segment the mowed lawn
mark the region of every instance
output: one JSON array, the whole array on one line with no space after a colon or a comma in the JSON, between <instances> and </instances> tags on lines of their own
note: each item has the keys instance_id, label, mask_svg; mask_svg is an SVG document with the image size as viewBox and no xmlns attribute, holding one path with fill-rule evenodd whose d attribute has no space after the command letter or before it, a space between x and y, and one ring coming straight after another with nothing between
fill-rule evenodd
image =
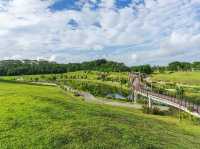
<instances>
[{"instance_id":1,"label":"mowed lawn","mask_svg":"<svg viewBox=\"0 0 200 149\"><path fill-rule=\"evenodd\" d=\"M198 72L182 72L166 73L162 73L154 74L152 77L153 80L156 81L162 81L173 82L186 84L191 85L200 85L200 71Z\"/></svg>"},{"instance_id":2,"label":"mowed lawn","mask_svg":"<svg viewBox=\"0 0 200 149\"><path fill-rule=\"evenodd\" d=\"M79 98L73 96L69 93L64 93L61 89L54 87L2 82L0 80L0 148L3 149L28 149L32 148L37 149L60 149L64 148L69 149L119 149L132 149L136 148L141 149L148 149L167 148L171 149L175 148L180 149L200 149L200 126L191 124L188 122L180 122L175 118L155 116L142 114L141 112L133 109L120 108L86 103Z\"/></svg>"}]
</instances>

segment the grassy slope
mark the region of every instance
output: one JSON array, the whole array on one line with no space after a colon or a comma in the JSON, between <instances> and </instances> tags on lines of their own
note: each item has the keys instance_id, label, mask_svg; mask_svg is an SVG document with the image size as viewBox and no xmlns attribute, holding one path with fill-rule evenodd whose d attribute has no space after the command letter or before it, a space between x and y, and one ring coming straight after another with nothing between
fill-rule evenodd
<instances>
[{"instance_id":1,"label":"grassy slope","mask_svg":"<svg viewBox=\"0 0 200 149\"><path fill-rule=\"evenodd\" d=\"M173 82L186 84L191 85L200 85L200 72L175 72L170 74L166 73L162 74L156 74L152 76L153 80L160 81L164 81Z\"/></svg>"},{"instance_id":2,"label":"grassy slope","mask_svg":"<svg viewBox=\"0 0 200 149\"><path fill-rule=\"evenodd\" d=\"M166 73L164 74L156 74L152 75L152 80L157 81L162 81L166 82L177 83L183 87L185 91L185 95L188 100L192 100L194 102L200 103L200 72L175 72L171 74Z\"/></svg>"},{"instance_id":3,"label":"grassy slope","mask_svg":"<svg viewBox=\"0 0 200 149\"><path fill-rule=\"evenodd\" d=\"M54 74L38 75L34 75L14 76L8 76L0 77L1 79L6 80L18 80L30 82L34 82L35 78L39 78L38 79L37 81L42 82L49 82L56 81L49 79L55 76L57 81L61 82L59 83L64 83L70 86L79 90L82 90L90 92L95 95L98 96L106 96L107 94L114 93L120 93L125 96L126 96L129 91L128 86L128 84L122 84L120 83L120 79L128 80L128 73L126 72L120 72L122 73L116 72L112 72L108 73L107 80L98 79L99 75L102 72L94 71L75 71L77 72L72 72L61 74Z\"/></svg>"},{"instance_id":4,"label":"grassy slope","mask_svg":"<svg viewBox=\"0 0 200 149\"><path fill-rule=\"evenodd\" d=\"M53 87L0 82L0 148L59 148L88 148L86 149L95 148L124 148L122 149L129 148L131 149L136 148L179 148L183 149L186 148L200 148L200 127L184 122L180 123L175 119L167 117L161 117L157 116L145 115L138 111L130 109L119 108L100 105L90 104L89 105L68 93L64 93L60 89Z\"/></svg>"},{"instance_id":5,"label":"grassy slope","mask_svg":"<svg viewBox=\"0 0 200 149\"><path fill-rule=\"evenodd\" d=\"M13 78L18 79L23 78L25 80L30 80L32 78L34 81L34 78L38 77L39 78L43 80L47 80L49 78L47 77L56 76L58 80L61 76L62 75L66 80L65 76L68 76L68 80L70 76L71 77L74 77L72 76L79 77L86 76L87 74L87 79L90 80L97 80L98 74L101 72L95 71L77 71L75 72L71 72L60 74L52 74L36 75L32 75L16 76L6 76L2 77L2 76L0 77L1 79L10 80L15 79ZM122 78L126 79L128 76L128 72L109 72L108 75L109 77L118 80L116 79ZM45 78L41 78L42 75ZM78 79L82 79L80 78L75 78Z\"/></svg>"}]
</instances>

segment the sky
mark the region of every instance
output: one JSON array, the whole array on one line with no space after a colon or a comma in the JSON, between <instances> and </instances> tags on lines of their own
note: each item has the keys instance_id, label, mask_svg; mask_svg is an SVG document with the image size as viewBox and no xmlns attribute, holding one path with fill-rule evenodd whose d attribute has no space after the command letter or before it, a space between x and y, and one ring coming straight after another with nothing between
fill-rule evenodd
<instances>
[{"instance_id":1,"label":"sky","mask_svg":"<svg viewBox=\"0 0 200 149\"><path fill-rule=\"evenodd\" d=\"M0 59L45 59L51 61L56 61L60 63L79 62L105 58L105 59L123 62L128 65L151 64L166 64L172 61L195 61L200 60L200 0L0 0Z\"/></svg>"}]
</instances>

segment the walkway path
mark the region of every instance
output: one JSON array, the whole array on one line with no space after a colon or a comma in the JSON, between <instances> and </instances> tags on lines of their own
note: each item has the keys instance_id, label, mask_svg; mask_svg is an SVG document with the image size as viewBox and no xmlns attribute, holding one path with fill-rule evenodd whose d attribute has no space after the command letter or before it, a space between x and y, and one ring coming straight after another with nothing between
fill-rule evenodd
<instances>
[{"instance_id":1,"label":"walkway path","mask_svg":"<svg viewBox=\"0 0 200 149\"><path fill-rule=\"evenodd\" d=\"M80 94L83 98L84 96L85 101L88 102L94 102L100 104L104 104L113 106L124 107L132 108L137 109L142 109L143 107L143 105L141 104L127 102L119 101L115 101L108 99L102 98L98 98L94 96L89 93L85 92L81 92ZM168 110L169 108L170 107L162 106L154 105L154 107L157 107L161 109L162 110Z\"/></svg>"},{"instance_id":2,"label":"walkway path","mask_svg":"<svg viewBox=\"0 0 200 149\"><path fill-rule=\"evenodd\" d=\"M138 109L142 109L142 105L140 104L135 104L126 102L114 101L109 99L99 98L98 98L94 96L89 93L85 92L81 92L80 94L83 98L84 96L85 101L88 102L94 102L96 103L109 105L114 106L126 107Z\"/></svg>"},{"instance_id":3,"label":"walkway path","mask_svg":"<svg viewBox=\"0 0 200 149\"><path fill-rule=\"evenodd\" d=\"M150 99L158 102L163 103L167 105L172 106L176 108L180 109L190 114L200 118L200 106L193 103L188 102L188 101L176 99L176 98L160 94L149 91L144 89L140 89L137 93L143 96L150 98Z\"/></svg>"},{"instance_id":4,"label":"walkway path","mask_svg":"<svg viewBox=\"0 0 200 149\"><path fill-rule=\"evenodd\" d=\"M125 107L137 109L142 109L143 104L138 104L127 102L114 101L109 99L102 98L98 98L87 92L79 91L75 89L74 89L71 87L66 85L62 86L60 86L54 83L38 82L32 82L30 83L37 84L53 86L57 86L67 91L74 93L76 93L83 97L86 102L93 102L95 103L108 105L121 107ZM165 106L158 106L154 105L156 107L158 107L162 110L168 110L169 108Z\"/></svg>"}]
</instances>

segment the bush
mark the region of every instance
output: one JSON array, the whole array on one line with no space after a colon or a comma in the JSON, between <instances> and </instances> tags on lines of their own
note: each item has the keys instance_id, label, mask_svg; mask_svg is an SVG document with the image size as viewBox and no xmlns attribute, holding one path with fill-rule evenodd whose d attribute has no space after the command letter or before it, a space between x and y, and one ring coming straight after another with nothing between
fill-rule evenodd
<instances>
[{"instance_id":1,"label":"bush","mask_svg":"<svg viewBox=\"0 0 200 149\"><path fill-rule=\"evenodd\" d=\"M128 90L122 89L119 87L106 84L102 83L86 81L85 80L83 81L77 80L79 81L75 80L68 80L64 82L66 83L65 84L79 90L81 90L89 92L95 96L102 96L104 97L108 95L109 94L119 93L123 96L128 96Z\"/></svg>"},{"instance_id":2,"label":"bush","mask_svg":"<svg viewBox=\"0 0 200 149\"><path fill-rule=\"evenodd\" d=\"M151 108L147 106L149 105L146 104L144 105L143 105L142 109L143 113L150 114L151 114Z\"/></svg>"},{"instance_id":3,"label":"bush","mask_svg":"<svg viewBox=\"0 0 200 149\"><path fill-rule=\"evenodd\" d=\"M137 98L137 103L145 105L144 104L146 105L147 104L147 100L139 96L138 100Z\"/></svg>"},{"instance_id":4,"label":"bush","mask_svg":"<svg viewBox=\"0 0 200 149\"><path fill-rule=\"evenodd\" d=\"M157 115L165 115L165 113L164 112L160 110L161 109L157 107L153 107L152 112L152 114Z\"/></svg>"},{"instance_id":5,"label":"bush","mask_svg":"<svg viewBox=\"0 0 200 149\"><path fill-rule=\"evenodd\" d=\"M143 113L157 115L165 115L165 112L160 110L160 108L156 107L151 108L146 104L144 105L143 106Z\"/></svg>"},{"instance_id":6,"label":"bush","mask_svg":"<svg viewBox=\"0 0 200 149\"><path fill-rule=\"evenodd\" d=\"M34 80L36 81L34 82L38 82L39 80L39 78L37 76Z\"/></svg>"}]
</instances>

